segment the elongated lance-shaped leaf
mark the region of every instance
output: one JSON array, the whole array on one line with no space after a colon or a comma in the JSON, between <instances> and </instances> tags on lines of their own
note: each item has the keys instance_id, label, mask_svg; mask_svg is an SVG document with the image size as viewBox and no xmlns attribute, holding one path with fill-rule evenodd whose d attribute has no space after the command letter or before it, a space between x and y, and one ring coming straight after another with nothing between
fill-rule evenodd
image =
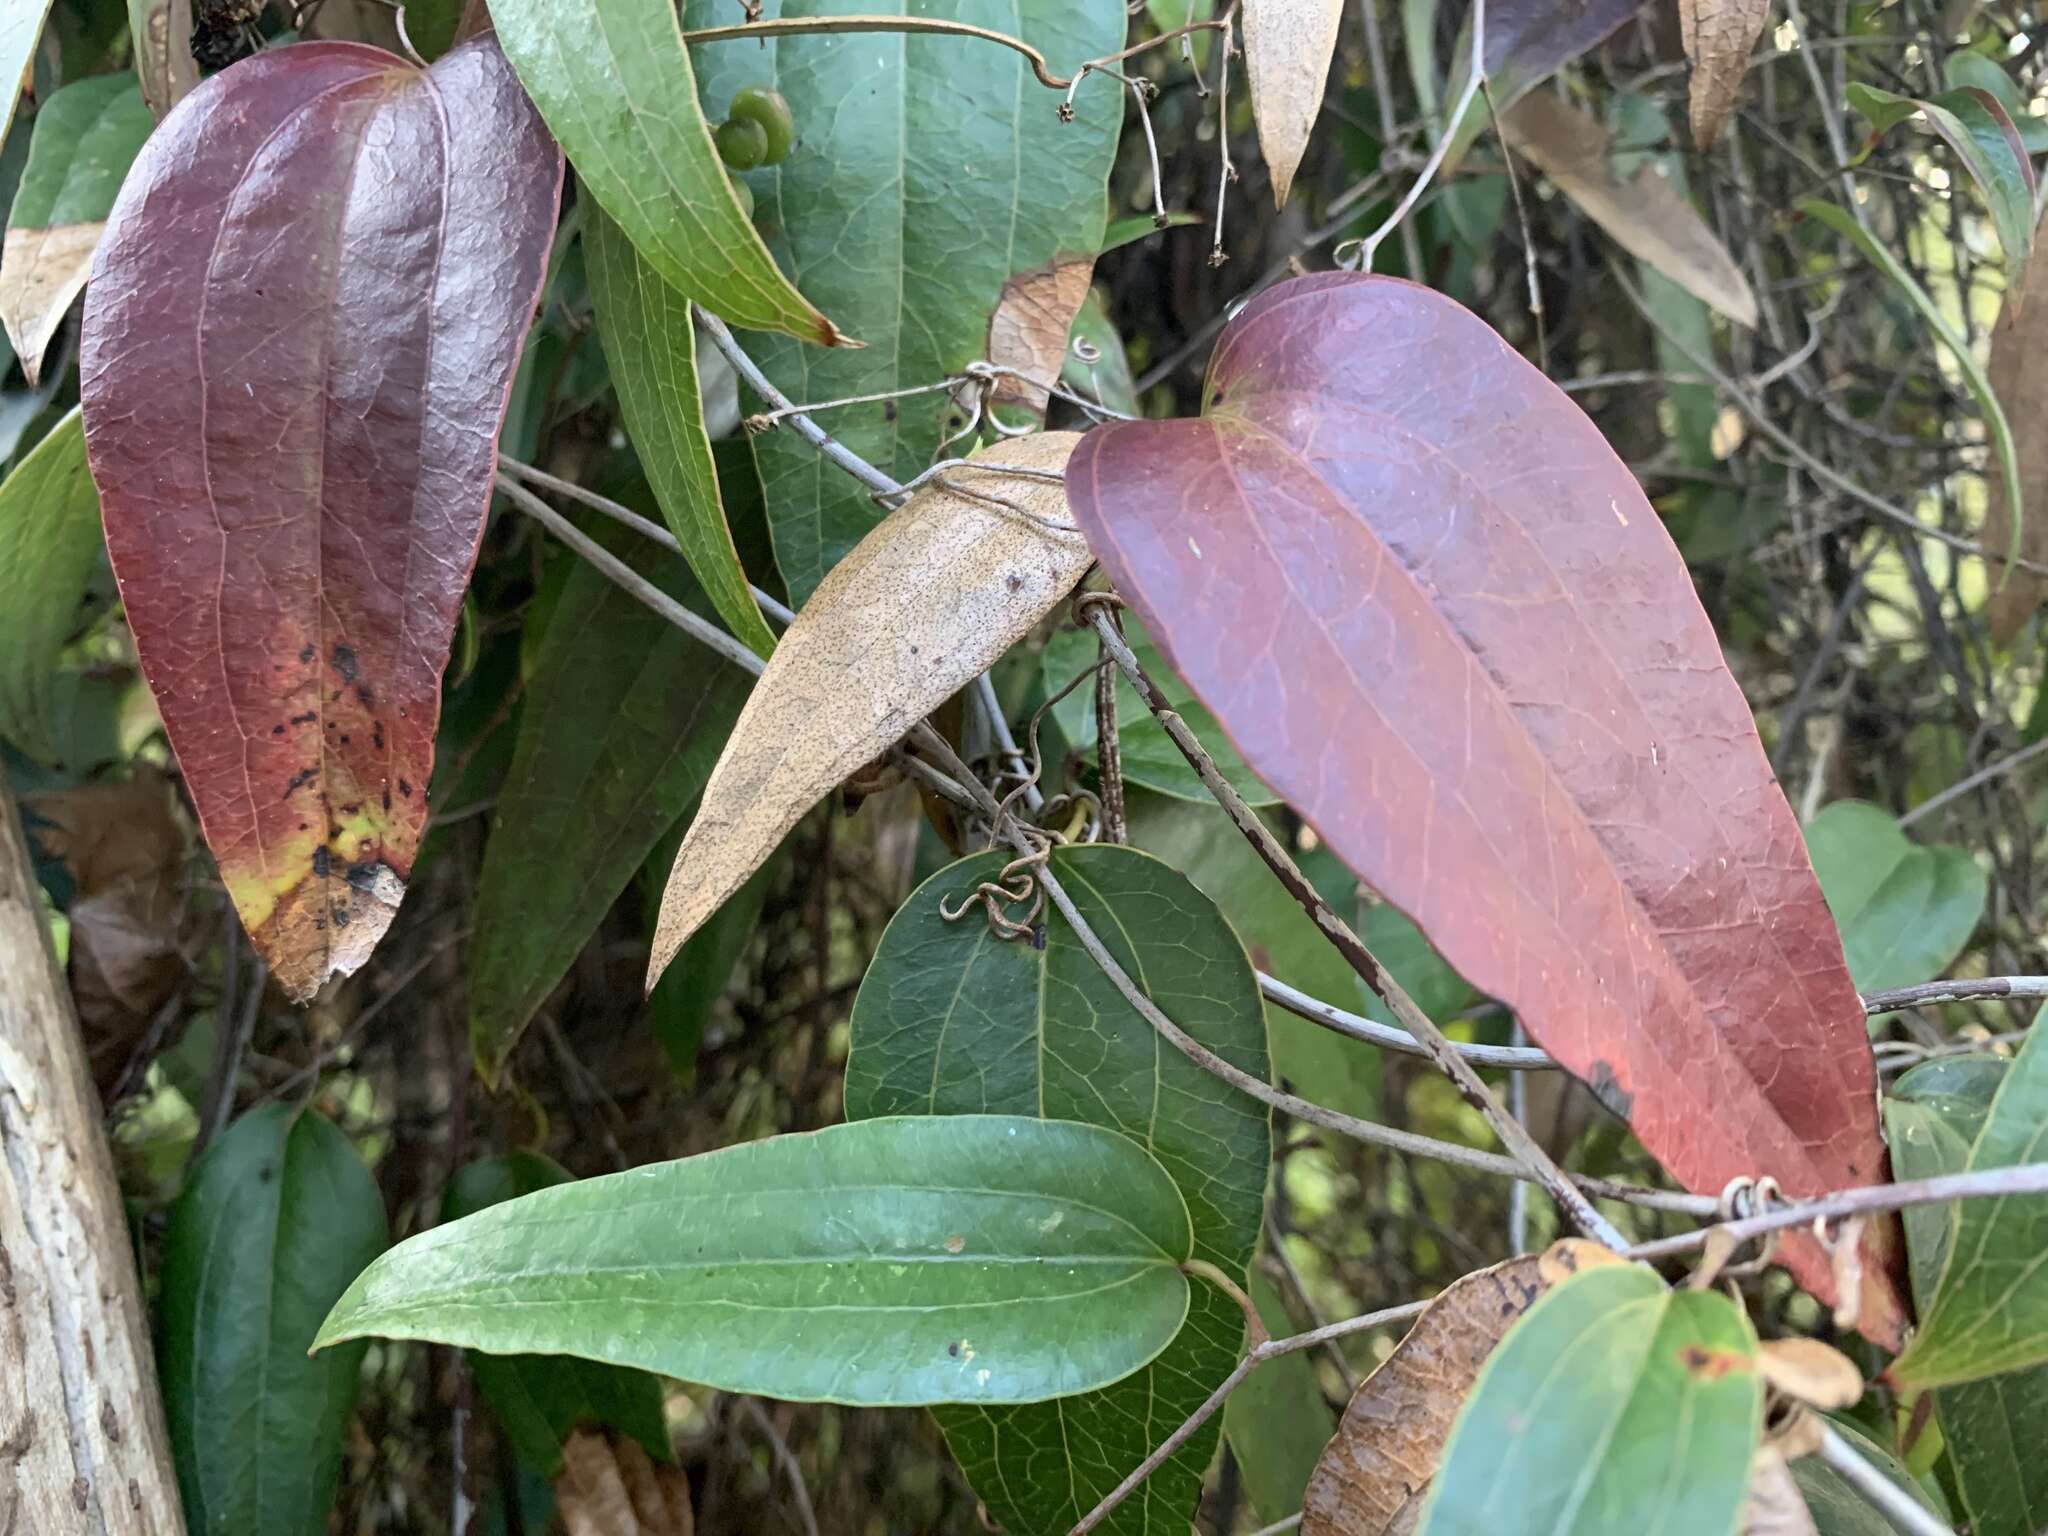
<instances>
[{"instance_id":1,"label":"elongated lance-shaped leaf","mask_svg":"<svg viewBox=\"0 0 2048 1536\"><path fill-rule=\"evenodd\" d=\"M154 116L160 119L199 83L199 69L190 46L193 24L193 0L127 0L130 37L140 89Z\"/></svg>"},{"instance_id":2,"label":"elongated lance-shaped leaf","mask_svg":"<svg viewBox=\"0 0 2048 1536\"><path fill-rule=\"evenodd\" d=\"M1351 869L1410 917L1460 975L1513 1009L1543 1046L1593 1087L1688 1188L1718 1191L1736 1174L1768 1172L1805 1194L1884 1178L1865 1016L1798 832L1681 558L1633 477L1574 404L1449 298L1398 280L1331 274L1283 283L1247 305L1218 343L1200 419L1112 424L1084 436L1068 470L1068 497L1098 556L1172 666L1220 721L1251 768L1300 811ZM1904 1319L1889 1272L1895 1228L1873 1228L1861 1318L1875 1336L1896 1342ZM1830 1266L1816 1243L1788 1238L1779 1251L1807 1286L1831 1294Z\"/></svg>"},{"instance_id":3,"label":"elongated lance-shaped leaf","mask_svg":"<svg viewBox=\"0 0 2048 1536\"><path fill-rule=\"evenodd\" d=\"M649 971L650 988L682 944L771 854L806 811L1005 653L1062 600L1094 561L1087 545L1068 522L1060 472L1077 438L1073 433L1041 433L1003 441L915 493L829 574L778 644L719 757L664 891Z\"/></svg>"},{"instance_id":4,"label":"elongated lance-shaped leaf","mask_svg":"<svg viewBox=\"0 0 2048 1536\"><path fill-rule=\"evenodd\" d=\"M1949 144L1979 189L1991 213L2005 259L2008 291L2016 304L2025 291L2024 279L2034 234L2035 175L2031 160L2006 109L1988 90L1967 86L1924 99L1907 97L1860 83L1851 83L1845 92L1850 106L1874 124L1873 139L1918 113Z\"/></svg>"},{"instance_id":5,"label":"elongated lance-shaped leaf","mask_svg":"<svg viewBox=\"0 0 2048 1536\"><path fill-rule=\"evenodd\" d=\"M1922 1314L1922 1327L1888 1374L1902 1387L1913 1389L1965 1382L2048 1363L2048 1195L1998 1195L1957 1202L1940 1277ZM1969 1154L1969 1169L1983 1171L2042 1161L2048 1154L2048 1034L2031 1030L2017 1058L1999 1083Z\"/></svg>"},{"instance_id":6,"label":"elongated lance-shaped leaf","mask_svg":"<svg viewBox=\"0 0 2048 1536\"><path fill-rule=\"evenodd\" d=\"M599 332L627 426L669 528L674 533L695 576L729 629L763 657L773 650L774 639L750 591L721 503L719 480L706 427L696 361L696 335L688 301L640 256L622 231L600 208L590 211L582 237Z\"/></svg>"},{"instance_id":7,"label":"elongated lance-shaped leaf","mask_svg":"<svg viewBox=\"0 0 2048 1536\"><path fill-rule=\"evenodd\" d=\"M467 1361L474 1381L522 1459L551 1477L561 1466L564 1441L581 1425L597 1424L626 1432L655 1459L672 1459L660 1381L647 1373L563 1356L472 1353ZM549 1158L528 1150L473 1162L458 1171L444 1190L440 1218L449 1222L535 1191L573 1182L572 1176Z\"/></svg>"},{"instance_id":8,"label":"elongated lance-shaped leaf","mask_svg":"<svg viewBox=\"0 0 2048 1536\"><path fill-rule=\"evenodd\" d=\"M1059 120L1060 95L1043 87L1014 51L966 36L860 33L709 42L692 49L705 110L720 114L740 88L764 83L788 98L799 140L781 164L746 175L769 248L805 293L869 346L863 351L824 351L769 337L750 348L772 382L795 402L819 402L935 384L977 359L1016 362L1049 340L1051 359L1026 370L1053 379L1107 219L1107 182L1124 105L1116 81L1093 75L1076 90L1073 122ZM778 566L798 607L883 514L870 493L785 430L756 439ZM1101 0L920 0L917 15L985 25L1036 46L1060 72L1123 47L1126 11ZM940 444L968 423L967 408L944 391L838 407L822 419L839 440L901 482L926 469ZM766 0L768 20L872 9L838 0ZM693 29L732 21L730 0L687 0L685 22Z\"/></svg>"},{"instance_id":9,"label":"elongated lance-shaped leaf","mask_svg":"<svg viewBox=\"0 0 2048 1536\"><path fill-rule=\"evenodd\" d=\"M2023 532L2023 487L2012 428L1999 400L1975 354L1928 293L1885 246L1857 223L1847 210L1819 198L1805 198L1795 205L1800 213L1814 219L1856 246L1901 292L1953 358L1959 374L1977 402L1993 446L2004 491L2008 534L2007 561L2020 557Z\"/></svg>"},{"instance_id":10,"label":"elongated lance-shaped leaf","mask_svg":"<svg viewBox=\"0 0 2048 1536\"><path fill-rule=\"evenodd\" d=\"M749 691L748 676L627 593L592 565L579 558L561 587L534 655L512 760L499 795L476 894L476 935L470 950L469 1034L478 1071L494 1083L519 1038L648 856L700 794ZM678 559L626 531L606 525L595 536L641 574L688 605L705 606Z\"/></svg>"},{"instance_id":11,"label":"elongated lance-shaped leaf","mask_svg":"<svg viewBox=\"0 0 2048 1536\"><path fill-rule=\"evenodd\" d=\"M15 0L0 10L0 102L0 142L4 140L12 124L24 81L50 9L50 0Z\"/></svg>"},{"instance_id":12,"label":"elongated lance-shaped leaf","mask_svg":"<svg viewBox=\"0 0 2048 1536\"><path fill-rule=\"evenodd\" d=\"M323 1536L333 1500L344 1433L357 1390L363 1345L309 1357L316 1328L341 1291L387 1243L386 1216L376 1183L343 1133L316 1114L273 1104L246 1113L208 1150L172 1212L161 1265L161 1361L167 1422L189 1529L193 1534L261 1532L282 1536Z\"/></svg>"},{"instance_id":13,"label":"elongated lance-shaped leaf","mask_svg":"<svg viewBox=\"0 0 2048 1536\"><path fill-rule=\"evenodd\" d=\"M1245 68L1250 84L1261 151L1267 162L1276 206L1284 206L1322 104L1343 11L1343 0L1245 0L1243 22Z\"/></svg>"},{"instance_id":14,"label":"elongated lance-shaped leaf","mask_svg":"<svg viewBox=\"0 0 2048 1536\"><path fill-rule=\"evenodd\" d=\"M1763 1394L1755 1334L1740 1307L1714 1290L1671 1290L1654 1272L1637 1265L1606 1265L1582 1271L1556 1285L1520 1318L1485 1363L1455 1422L1419 1525L1420 1536L1637 1536L1648 1530L1675 1536L1729 1536L1743 1503L1762 1426Z\"/></svg>"},{"instance_id":15,"label":"elongated lance-shaped leaf","mask_svg":"<svg viewBox=\"0 0 2048 1536\"><path fill-rule=\"evenodd\" d=\"M81 389L89 458L101 495L108 546L143 666L228 892L273 975L297 999L362 964L397 909L425 820L441 674L483 525L507 390L539 290L559 195L562 160L488 35L456 49L427 71L362 44L322 43L265 51L212 78L163 123L136 160L99 249L86 306Z\"/></svg>"},{"instance_id":16,"label":"elongated lance-shaped leaf","mask_svg":"<svg viewBox=\"0 0 2048 1536\"><path fill-rule=\"evenodd\" d=\"M97 496L87 468L83 432L78 412L73 410L30 450L0 485L0 737L48 762L57 755L54 709L57 659L72 632L101 545Z\"/></svg>"},{"instance_id":17,"label":"elongated lance-shaped leaf","mask_svg":"<svg viewBox=\"0 0 2048 1536\"><path fill-rule=\"evenodd\" d=\"M864 1406L1026 1402L1090 1390L1130 1374L1168 1345L1188 1312L1188 1283L1178 1267L1192 1255L1188 1209L1165 1170L1134 1140L1099 1127L1013 1116L882 1119L779 1137L529 1194L411 1238L371 1267L336 1305L320 1333L319 1348L366 1335L429 1339L497 1353L557 1353L634 1366L735 1392Z\"/></svg>"},{"instance_id":18,"label":"elongated lance-shaped leaf","mask_svg":"<svg viewBox=\"0 0 2048 1536\"><path fill-rule=\"evenodd\" d=\"M35 116L28 160L8 215L4 254L0 254L0 320L32 386L37 382L45 349L86 280L92 257L126 172L156 122L131 75L94 76L58 90Z\"/></svg>"},{"instance_id":19,"label":"elongated lance-shaped leaf","mask_svg":"<svg viewBox=\"0 0 2048 1536\"><path fill-rule=\"evenodd\" d=\"M921 885L891 922L855 1002L845 1092L848 1117L1004 1112L1086 1121L1128 1134L1159 1159L1188 1202L1197 1258L1242 1276L1256 1242L1271 1149L1265 1109L1166 1046L1120 994L1056 912L1029 941L1006 941L992 931L972 893L999 877L1007 855L991 851L952 864ZM1219 1288L1204 1284L1174 1342L1142 1371L1097 1392L1031 1406L942 1409L937 1415L957 1459L995 1518L1017 1536L1058 1536L1078 1521L1188 1415L1229 1372L1242 1348L1243 1315ZM1220 912L1179 871L1128 847L1091 846L1055 851L1051 867L1088 922L1140 988L1196 1039L1256 1078L1267 1074L1262 1004L1252 966ZM1114 1512L1102 1529L1124 1536L1186 1532L1217 1434L1212 1420ZM968 915L950 923L943 914L966 899Z\"/></svg>"},{"instance_id":20,"label":"elongated lance-shaped leaf","mask_svg":"<svg viewBox=\"0 0 2048 1536\"><path fill-rule=\"evenodd\" d=\"M611 215L649 264L681 292L737 326L778 332L830 347L847 340L780 272L734 193L705 118L673 0L497 0L490 11L505 53L577 170L579 183ZM871 72L863 71L863 90L873 89ZM758 59L752 44L736 45Z\"/></svg>"}]
</instances>

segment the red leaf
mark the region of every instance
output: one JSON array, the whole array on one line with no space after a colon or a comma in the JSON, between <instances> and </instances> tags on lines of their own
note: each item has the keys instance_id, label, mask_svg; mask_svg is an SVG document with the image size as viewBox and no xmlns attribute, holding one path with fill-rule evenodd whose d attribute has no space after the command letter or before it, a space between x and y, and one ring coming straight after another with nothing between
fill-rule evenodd
<instances>
[{"instance_id":1,"label":"red leaf","mask_svg":"<svg viewBox=\"0 0 2048 1536\"><path fill-rule=\"evenodd\" d=\"M485 519L495 448L517 355L535 307L558 203L563 163L491 37L456 48L426 72L370 46L329 41L264 51L207 82L181 103L142 149L111 216L88 289L82 359L83 416L112 559L138 650L224 881L252 937L281 983L299 999L363 962L396 911L423 827L442 669Z\"/></svg>"},{"instance_id":2,"label":"red leaf","mask_svg":"<svg viewBox=\"0 0 2048 1536\"><path fill-rule=\"evenodd\" d=\"M1201 419L1112 425L1086 435L1067 472L1070 504L1104 565L1164 651L1259 775L1299 809L1354 871L1415 920L1456 970L1515 1010L1534 1037L1626 1117L1649 1149L1690 1189L1717 1193L1734 1175L1772 1174L1788 1192L1810 1193L1884 1178L1873 1069L1861 1006L1800 836L1679 555L1634 480L1583 413L1476 318L1446 297L1397 280L1329 274L1284 283L1248 305L1217 345ZM1861 1308L1866 1332L1895 1343L1902 1319L1883 1236ZM1824 1297L1833 1291L1824 1253L1804 1235L1780 1250L1802 1281Z\"/></svg>"}]
</instances>

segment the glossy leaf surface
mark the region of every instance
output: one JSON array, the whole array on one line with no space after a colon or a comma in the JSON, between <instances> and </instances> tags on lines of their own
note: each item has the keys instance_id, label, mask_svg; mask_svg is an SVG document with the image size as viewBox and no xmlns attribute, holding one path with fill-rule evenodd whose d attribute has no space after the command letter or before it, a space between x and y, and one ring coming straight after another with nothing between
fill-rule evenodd
<instances>
[{"instance_id":1,"label":"glossy leaf surface","mask_svg":"<svg viewBox=\"0 0 2048 1536\"><path fill-rule=\"evenodd\" d=\"M1167 1046L1117 992L1056 912L1044 915L1044 941L998 939L977 902L955 923L941 914L999 875L1009 856L993 851L949 865L916 890L891 923L856 999L845 1089L847 1115L1015 1113L1089 1122L1125 1133L1157 1157L1188 1202L1197 1257L1242 1276L1257 1240L1271 1148L1264 1109ZM1243 1335L1243 1316L1218 1288L1204 1283L1195 1290L1185 1329L1148 1368L1101 1391L1040 1406L941 1410L949 1443L980 1497L1006 1529L1031 1536L1066 1531L1202 1402L1234 1365ZM1148 855L1110 845L1056 851L1051 865L1090 925L1170 1019L1227 1060L1258 1078L1266 1075L1262 1003L1244 951L1214 906L1180 874ZM1115 1512L1102 1529L1125 1533L1185 1531L1217 1436L1213 1420Z\"/></svg>"},{"instance_id":2,"label":"glossy leaf surface","mask_svg":"<svg viewBox=\"0 0 2048 1536\"><path fill-rule=\"evenodd\" d=\"M658 1372L729 1391L869 1406L1028 1401L1089 1390L1135 1371L1170 1342L1189 1309L1188 1284L1177 1267L1192 1251L1187 1207L1164 1170L1132 1139L1097 1127L1011 1116L882 1119L765 1140L533 1193L412 1237L352 1285L321 1328L321 1347L368 1335L427 1339L495 1352L569 1354Z\"/></svg>"},{"instance_id":3,"label":"glossy leaf surface","mask_svg":"<svg viewBox=\"0 0 2048 1536\"><path fill-rule=\"evenodd\" d=\"M1914 984L1943 976L1962 950L1983 914L1989 881L1967 848L1913 843L1889 812L1865 802L1840 800L1824 808L1805 828L1809 856L1840 929L1852 980L1865 993Z\"/></svg>"},{"instance_id":4,"label":"glossy leaf surface","mask_svg":"<svg viewBox=\"0 0 2048 1536\"><path fill-rule=\"evenodd\" d=\"M1940 1275L1922 1312L1922 1326L1907 1349L1891 1366L1890 1377L1904 1388L1940 1386L2048 1364L2048 1195L1999 1195L1957 1202ZM2016 1059L2000 1080L1970 1152L1968 1166L1973 1172L2042 1161L2048 1154L2048 1033L2030 1031Z\"/></svg>"},{"instance_id":5,"label":"glossy leaf surface","mask_svg":"<svg viewBox=\"0 0 2048 1536\"><path fill-rule=\"evenodd\" d=\"M466 1362L476 1385L522 1458L549 1476L561 1466L564 1444L579 1425L609 1426L630 1435L655 1459L671 1459L661 1382L649 1374L571 1357L472 1353ZM449 1222L535 1191L573 1182L570 1174L544 1155L522 1151L481 1160L460 1169L444 1191L440 1219Z\"/></svg>"},{"instance_id":6,"label":"glossy leaf surface","mask_svg":"<svg viewBox=\"0 0 2048 1536\"><path fill-rule=\"evenodd\" d=\"M721 752L663 894L649 975L651 986L684 941L763 863L807 811L847 777L888 750L906 731L994 662L1063 599L1093 561L1087 545L1069 525L1062 484L1043 475L1063 468L1076 439L1072 433L1043 433L1002 442L984 451L994 463L1038 470L1040 478L1008 476L969 465L923 487L879 525L833 570L782 637Z\"/></svg>"},{"instance_id":7,"label":"glossy leaf surface","mask_svg":"<svg viewBox=\"0 0 2048 1536\"><path fill-rule=\"evenodd\" d=\"M81 383L87 443L111 555L137 648L226 887L273 975L299 999L364 962L401 900L424 822L442 668L482 529L508 385L537 297L556 210L562 161L489 37L459 47L426 72L361 44L317 43L266 51L213 78L156 131L135 163L98 252L86 307Z\"/></svg>"},{"instance_id":8,"label":"glossy leaf surface","mask_svg":"<svg viewBox=\"0 0 2048 1536\"><path fill-rule=\"evenodd\" d=\"M1671 1536L1728 1536L1743 1503L1762 1424L1763 1394L1754 1333L1741 1309L1717 1291L1671 1290L1653 1271L1633 1264L1587 1269L1555 1286L1521 1317L1488 1359L1456 1421L1419 1527L1421 1536L1523 1536L1570 1530L1576 1536L1637 1536L1650 1529Z\"/></svg>"},{"instance_id":9,"label":"glossy leaf surface","mask_svg":"<svg viewBox=\"0 0 2048 1536\"><path fill-rule=\"evenodd\" d=\"M2039 1425L2048 1422L2048 1365L2039 1365L1934 1389L1935 1406L1957 1486L1975 1536L2032 1536L2048 1526L2048 1461L2037 1453ZM1930 1061L1901 1076L1886 1099L1885 1113L1896 1173L1903 1180L1963 1172L1996 1093L2011 1065L2006 1059L1987 1056L1963 1056ZM1932 1302L1961 1213L1959 1202L1912 1208L1903 1213L1916 1299L1923 1308Z\"/></svg>"},{"instance_id":10,"label":"glossy leaf surface","mask_svg":"<svg viewBox=\"0 0 2048 1536\"><path fill-rule=\"evenodd\" d=\"M490 11L503 47L525 88L577 169L579 182L612 217L651 266L682 293L740 327L777 331L830 347L844 338L777 268L737 199L714 146L673 5L669 0L499 0Z\"/></svg>"},{"instance_id":11,"label":"glossy leaf surface","mask_svg":"<svg viewBox=\"0 0 2048 1536\"><path fill-rule=\"evenodd\" d=\"M1967 86L1924 99L1907 97L1861 83L1852 83L1845 92L1849 105L1871 122L1877 136L1919 113L1949 145L1981 192L1991 213L2005 260L2009 292L2022 292L2034 233L2034 201L2036 182L2032 162L2005 107L1988 90Z\"/></svg>"},{"instance_id":12,"label":"glossy leaf surface","mask_svg":"<svg viewBox=\"0 0 2048 1536\"><path fill-rule=\"evenodd\" d=\"M670 530L676 535L692 571L728 629L765 657L775 641L751 593L722 507L719 480L706 427L696 357L696 333L688 301L642 258L617 224L599 208L588 214L582 237L598 328L626 424Z\"/></svg>"},{"instance_id":13,"label":"glossy leaf surface","mask_svg":"<svg viewBox=\"0 0 2048 1536\"><path fill-rule=\"evenodd\" d=\"M1250 765L1306 816L1338 857L1416 922L1452 967L1515 1011L1534 1037L1627 1117L1648 1148L1690 1189L1718 1191L1736 1173L1768 1169L1790 1190L1817 1192L1884 1177L1864 1017L1818 882L1680 557L1635 481L1582 414L1480 321L1444 297L1396 280L1330 274L1281 284L1246 307L1218 343L1201 419L1109 425L1085 436L1068 471L1068 498L1104 565L1174 667L1222 722ZM1887 1277L1888 1230L1874 1236L1861 1315L1876 1335L1895 1340L1903 1318ZM1831 1278L1816 1245L1788 1240L1780 1251L1806 1284L1826 1294Z\"/></svg>"},{"instance_id":14,"label":"glossy leaf surface","mask_svg":"<svg viewBox=\"0 0 2048 1536\"><path fill-rule=\"evenodd\" d=\"M280 1536L323 1536L334 1493L344 1430L356 1395L363 1345L308 1356L319 1323L342 1290L387 1244L386 1216L377 1185L344 1134L318 1115L275 1104L251 1111L231 1125L205 1154L173 1210L163 1253L160 1356L167 1422L189 1529L197 1536L259 1531Z\"/></svg>"},{"instance_id":15,"label":"glossy leaf surface","mask_svg":"<svg viewBox=\"0 0 2048 1536\"><path fill-rule=\"evenodd\" d=\"M44 352L86 280L91 260L122 180L155 122L131 75L90 76L56 91L36 115L28 160L9 212L4 250L0 257L0 320L32 386L37 381Z\"/></svg>"},{"instance_id":16,"label":"glossy leaf surface","mask_svg":"<svg viewBox=\"0 0 2048 1536\"><path fill-rule=\"evenodd\" d=\"M57 659L74 630L87 584L101 547L97 495L87 468L83 432L78 413L73 410L30 450L0 485L0 737L47 762L60 756L56 722Z\"/></svg>"},{"instance_id":17,"label":"glossy leaf surface","mask_svg":"<svg viewBox=\"0 0 2048 1536\"><path fill-rule=\"evenodd\" d=\"M779 166L748 173L759 226L781 267L866 349L825 351L770 337L748 346L772 382L795 402L816 402L933 384L992 354L991 326L1013 280L1084 262L1098 250L1108 214L1106 185L1124 105L1118 82L1098 74L1080 85L1071 124L1058 120L1059 95L1041 86L1015 52L966 36L865 33L712 42L692 50L705 110L721 113L739 88L766 84L787 98L795 119L797 145ZM797 607L882 515L867 491L785 428L755 440L779 567ZM921 0L916 15L986 26L1039 48L1061 72L1124 46L1125 10L1095 0ZM848 447L901 482L928 467L940 442L967 422L966 412L944 391L835 408L822 421ZM874 9L837 0L767 0L761 14L770 20ZM1066 305L1064 317L1046 309L1035 328L1058 349L1088 284L1082 281L1048 293ZM731 0L687 0L684 20L692 28L732 23Z\"/></svg>"},{"instance_id":18,"label":"glossy leaf surface","mask_svg":"<svg viewBox=\"0 0 2048 1536\"><path fill-rule=\"evenodd\" d=\"M470 952L470 1040L479 1071L493 1082L521 1034L656 845L698 797L750 690L748 676L627 594L594 567L576 557L534 655L511 762L500 791L476 895L475 935ZM681 600L703 604L680 560L625 532L608 528L597 536L643 575Z\"/></svg>"}]
</instances>

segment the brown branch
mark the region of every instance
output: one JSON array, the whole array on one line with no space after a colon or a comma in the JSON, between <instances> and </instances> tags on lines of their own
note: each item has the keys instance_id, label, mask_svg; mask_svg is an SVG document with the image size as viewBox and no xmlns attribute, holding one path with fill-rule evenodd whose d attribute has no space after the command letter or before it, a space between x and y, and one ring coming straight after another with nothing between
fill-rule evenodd
<instances>
[{"instance_id":1,"label":"brown branch","mask_svg":"<svg viewBox=\"0 0 2048 1536\"><path fill-rule=\"evenodd\" d=\"M961 22L933 18L869 15L770 19L683 32L683 41L690 45L738 39L827 34L909 33L960 36L998 44L1024 56L1041 84L1056 90L1066 90L1078 80L1052 74L1040 50L1006 34Z\"/></svg>"}]
</instances>

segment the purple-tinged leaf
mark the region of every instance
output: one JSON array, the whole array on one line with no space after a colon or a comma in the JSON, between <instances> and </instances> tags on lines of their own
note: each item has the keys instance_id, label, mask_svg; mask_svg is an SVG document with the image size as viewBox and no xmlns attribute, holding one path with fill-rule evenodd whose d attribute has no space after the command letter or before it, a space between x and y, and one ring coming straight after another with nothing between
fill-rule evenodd
<instances>
[{"instance_id":1,"label":"purple-tinged leaf","mask_svg":"<svg viewBox=\"0 0 2048 1536\"><path fill-rule=\"evenodd\" d=\"M424 823L442 669L481 533L510 378L536 302L559 199L562 160L490 37L458 47L427 71L362 44L313 43L268 50L213 78L184 100L145 145L111 214L87 295L81 389L90 464L100 491L110 553L143 666L231 898L274 975L300 999L366 959L400 901Z\"/></svg>"}]
</instances>

